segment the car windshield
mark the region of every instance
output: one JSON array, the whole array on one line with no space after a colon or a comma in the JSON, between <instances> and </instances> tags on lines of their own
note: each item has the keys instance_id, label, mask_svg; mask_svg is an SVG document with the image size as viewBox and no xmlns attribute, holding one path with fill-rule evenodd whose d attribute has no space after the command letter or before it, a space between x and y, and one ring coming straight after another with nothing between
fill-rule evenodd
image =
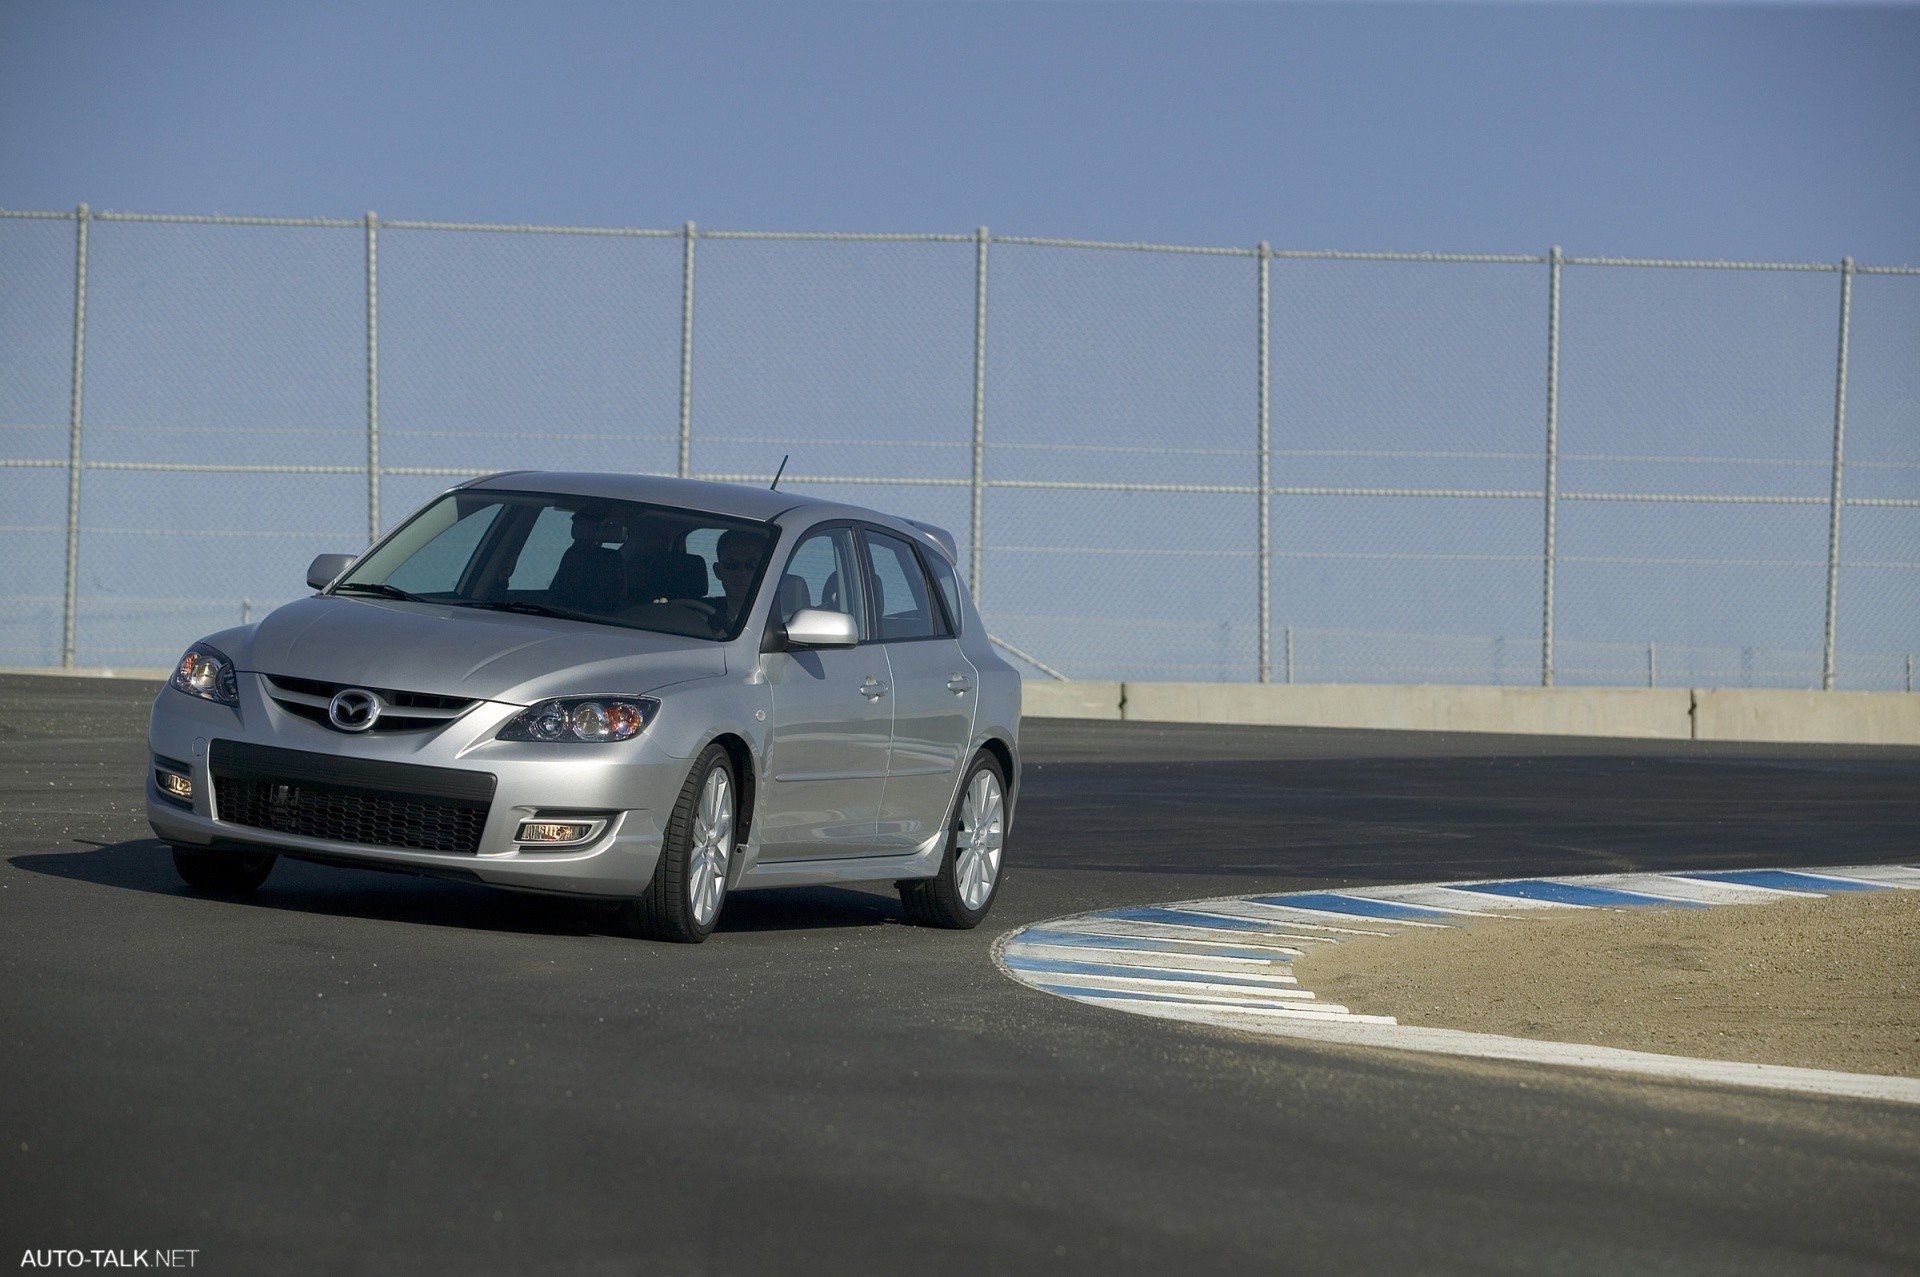
<instances>
[{"instance_id":1,"label":"car windshield","mask_svg":"<svg viewBox=\"0 0 1920 1277\"><path fill-rule=\"evenodd\" d=\"M769 525L681 509L593 497L483 491L452 492L420 512L329 591L334 594L401 599L553 617L722 641L738 635L775 537Z\"/></svg>"}]
</instances>

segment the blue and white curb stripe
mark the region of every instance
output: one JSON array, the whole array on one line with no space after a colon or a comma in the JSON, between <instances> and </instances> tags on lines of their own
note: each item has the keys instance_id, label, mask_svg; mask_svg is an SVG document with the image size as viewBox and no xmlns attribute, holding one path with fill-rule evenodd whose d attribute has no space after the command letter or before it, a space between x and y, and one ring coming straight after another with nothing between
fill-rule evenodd
<instances>
[{"instance_id":1,"label":"blue and white curb stripe","mask_svg":"<svg viewBox=\"0 0 1920 1277\"><path fill-rule=\"evenodd\" d=\"M1321 1001L1299 985L1290 964L1306 950L1357 936L1389 936L1476 919L1591 908L1705 908L1893 889L1920 890L1920 866L1886 865L1792 870L1692 871L1492 880L1230 897L1105 910L1034 924L1006 935L996 947L996 959L1010 978L1050 994L1137 1014L1315 1040L1528 1062L1566 1064L1671 1078L1920 1104L1920 1079L1716 1061L1399 1024L1392 1018Z\"/></svg>"}]
</instances>

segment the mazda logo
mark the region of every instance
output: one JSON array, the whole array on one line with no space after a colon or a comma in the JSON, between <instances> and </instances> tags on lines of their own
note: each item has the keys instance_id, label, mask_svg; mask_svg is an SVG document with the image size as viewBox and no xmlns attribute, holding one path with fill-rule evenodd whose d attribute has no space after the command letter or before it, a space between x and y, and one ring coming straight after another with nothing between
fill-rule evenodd
<instances>
[{"instance_id":1,"label":"mazda logo","mask_svg":"<svg viewBox=\"0 0 1920 1277\"><path fill-rule=\"evenodd\" d=\"M334 695L329 703L328 716L332 724L340 730L351 732L365 731L372 727L380 716L381 702L375 693L362 688L347 688Z\"/></svg>"}]
</instances>

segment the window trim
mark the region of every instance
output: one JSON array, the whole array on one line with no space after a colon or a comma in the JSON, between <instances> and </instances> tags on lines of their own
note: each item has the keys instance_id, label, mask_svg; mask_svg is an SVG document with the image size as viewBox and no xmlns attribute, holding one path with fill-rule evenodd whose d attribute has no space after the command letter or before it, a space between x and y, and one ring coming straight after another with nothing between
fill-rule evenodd
<instances>
[{"instance_id":1,"label":"window trim","mask_svg":"<svg viewBox=\"0 0 1920 1277\"><path fill-rule=\"evenodd\" d=\"M948 604L932 566L933 559L940 553L917 541L913 546L921 558L921 568L929 583L931 596L948 622L948 632L945 636L958 640L963 632L961 618L953 613ZM957 595L961 589L956 567L949 563L949 570L953 572Z\"/></svg>"}]
</instances>

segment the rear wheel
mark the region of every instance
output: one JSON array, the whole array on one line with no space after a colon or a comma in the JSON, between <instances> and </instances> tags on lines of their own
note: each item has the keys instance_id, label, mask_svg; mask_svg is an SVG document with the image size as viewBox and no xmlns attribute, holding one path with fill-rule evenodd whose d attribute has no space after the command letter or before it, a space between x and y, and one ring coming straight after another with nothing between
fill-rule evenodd
<instances>
[{"instance_id":1,"label":"rear wheel","mask_svg":"<svg viewBox=\"0 0 1920 1277\"><path fill-rule=\"evenodd\" d=\"M902 902L910 919L921 925L952 929L969 929L980 924L990 909L1000 882L1006 834L1006 779L998 761L984 750L972 760L948 824L948 840L939 873L933 878L899 883Z\"/></svg>"},{"instance_id":2,"label":"rear wheel","mask_svg":"<svg viewBox=\"0 0 1920 1277\"><path fill-rule=\"evenodd\" d=\"M656 872L645 893L629 906L629 925L637 933L648 938L698 944L712 932L723 904L736 840L738 788L731 757L718 743L708 746L697 759L670 816Z\"/></svg>"},{"instance_id":3,"label":"rear wheel","mask_svg":"<svg viewBox=\"0 0 1920 1277\"><path fill-rule=\"evenodd\" d=\"M176 847L171 850L177 873L188 885L201 890L230 894L250 893L264 883L277 861L277 855L270 853L246 853L190 850Z\"/></svg>"}]
</instances>

